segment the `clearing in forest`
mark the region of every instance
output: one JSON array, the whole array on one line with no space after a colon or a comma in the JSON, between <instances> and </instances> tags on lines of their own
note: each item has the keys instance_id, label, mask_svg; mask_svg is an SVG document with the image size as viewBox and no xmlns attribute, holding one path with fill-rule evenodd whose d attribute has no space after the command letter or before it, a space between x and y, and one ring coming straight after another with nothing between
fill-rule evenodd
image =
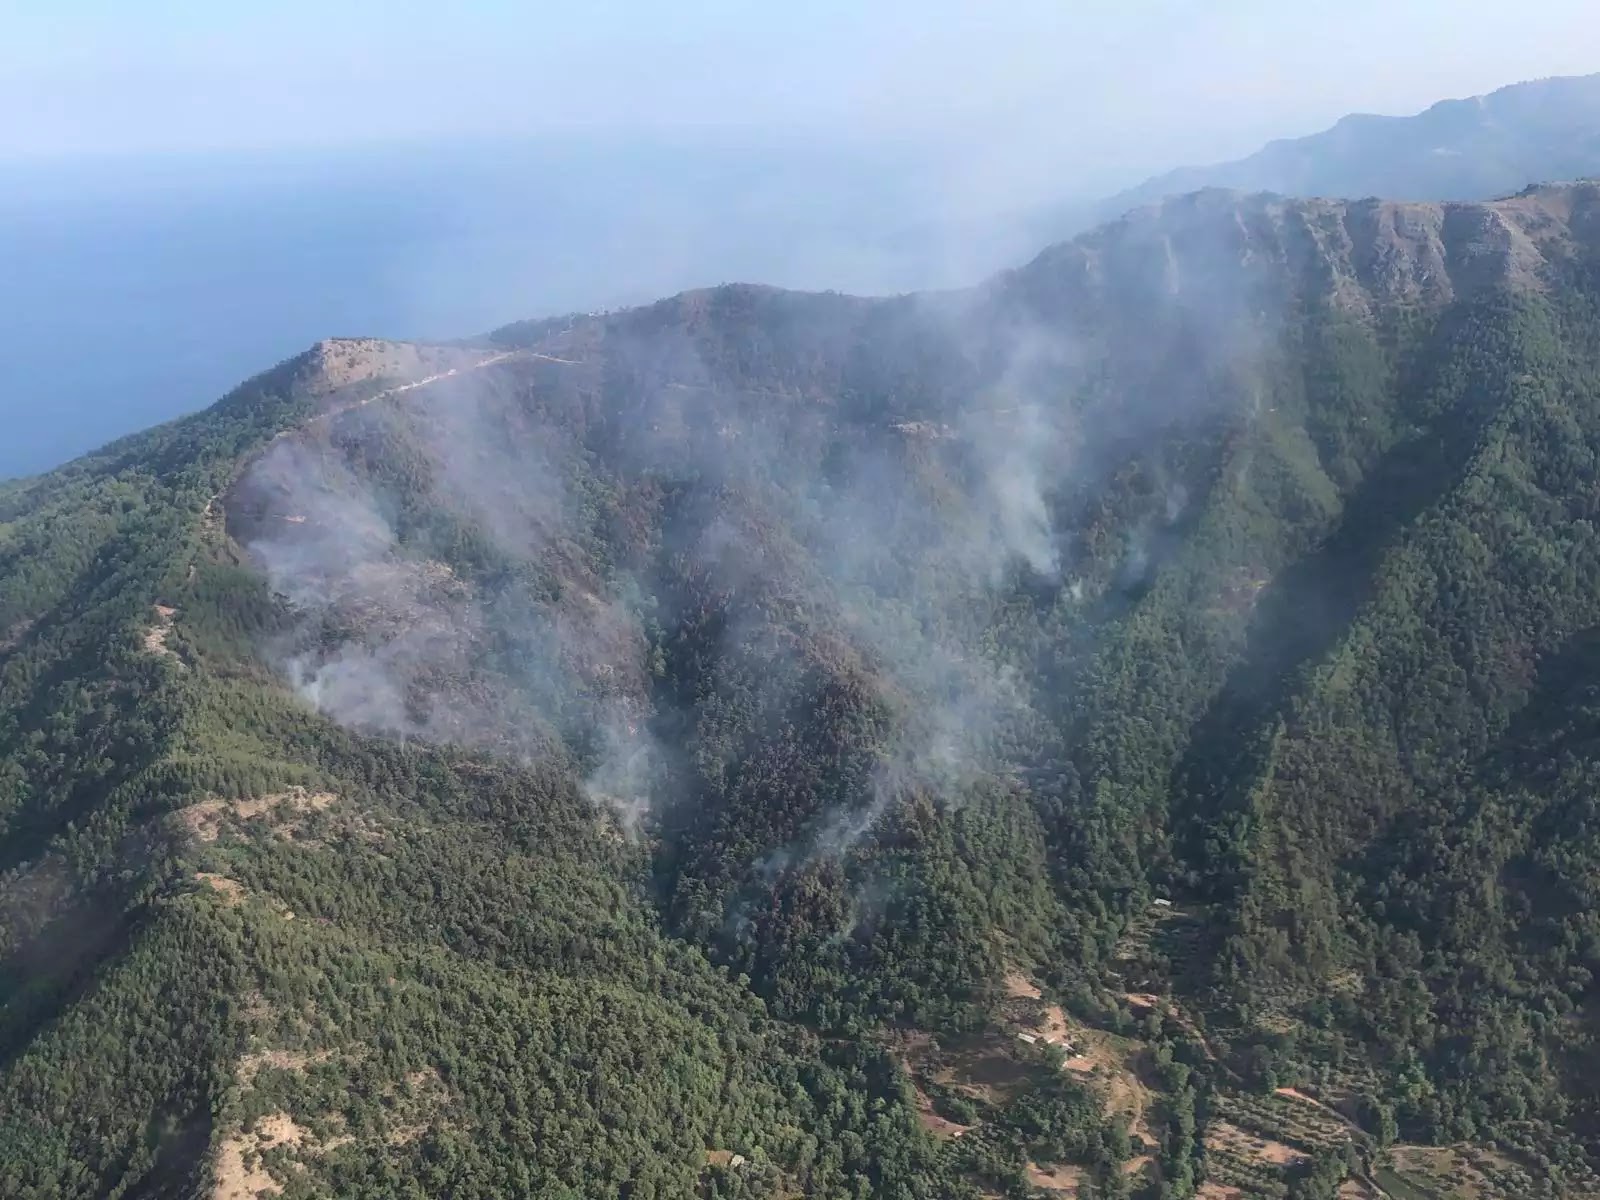
<instances>
[{"instance_id":1,"label":"clearing in forest","mask_svg":"<svg viewBox=\"0 0 1600 1200\"><path fill-rule=\"evenodd\" d=\"M1053 1164L1047 1167L1031 1161L1025 1167L1025 1177L1030 1185L1044 1191L1075 1194L1080 1181L1084 1173L1082 1168L1066 1164Z\"/></svg>"},{"instance_id":2,"label":"clearing in forest","mask_svg":"<svg viewBox=\"0 0 1600 1200\"><path fill-rule=\"evenodd\" d=\"M166 643L173 629L173 622L177 612L176 608L167 605L155 604L153 608L154 619L152 625L145 633L143 639L143 648L149 653L169 658L181 668L186 666L176 652Z\"/></svg>"},{"instance_id":3,"label":"clearing in forest","mask_svg":"<svg viewBox=\"0 0 1600 1200\"><path fill-rule=\"evenodd\" d=\"M176 816L197 842L215 842L228 821L251 822L262 818L275 835L291 840L304 826L304 817L330 807L338 798L332 793L311 791L303 787L296 787L283 792L230 800L218 798L202 801L179 810Z\"/></svg>"},{"instance_id":4,"label":"clearing in forest","mask_svg":"<svg viewBox=\"0 0 1600 1200\"><path fill-rule=\"evenodd\" d=\"M283 1150L291 1152L291 1158L304 1154L319 1154L347 1143L349 1137L339 1137L321 1143L287 1113L279 1112L260 1118L248 1129L241 1129L219 1143L213 1170L215 1179L209 1200L254 1200L263 1195L279 1195L284 1187L267 1169L263 1155L270 1151Z\"/></svg>"}]
</instances>

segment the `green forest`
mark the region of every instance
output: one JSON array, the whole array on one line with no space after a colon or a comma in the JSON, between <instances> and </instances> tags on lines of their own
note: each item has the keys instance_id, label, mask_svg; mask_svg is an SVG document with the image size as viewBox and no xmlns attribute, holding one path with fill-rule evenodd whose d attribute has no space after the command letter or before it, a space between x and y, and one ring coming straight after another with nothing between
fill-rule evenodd
<instances>
[{"instance_id":1,"label":"green forest","mask_svg":"<svg viewBox=\"0 0 1600 1200\"><path fill-rule=\"evenodd\" d=\"M1199 195L1120 221L962 294L877 300L729 285L618 313L530 323L410 357L369 341L327 342L253 379L207 410L0 490L0 1195L8 1197L793 1197L1453 1200L1600 1195L1600 186L1572 184L1489 205L1402 206Z\"/></svg>"}]
</instances>

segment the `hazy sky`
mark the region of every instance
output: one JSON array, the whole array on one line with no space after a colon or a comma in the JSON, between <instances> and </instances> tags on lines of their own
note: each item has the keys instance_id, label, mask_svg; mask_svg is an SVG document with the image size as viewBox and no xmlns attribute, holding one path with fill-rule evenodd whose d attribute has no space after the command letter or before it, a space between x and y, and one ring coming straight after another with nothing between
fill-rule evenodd
<instances>
[{"instance_id":1,"label":"hazy sky","mask_svg":"<svg viewBox=\"0 0 1600 1200\"><path fill-rule=\"evenodd\" d=\"M1408 113L1442 97L1478 93L1519 79L1600 70L1600 16L1591 0L1356 0L1319 4L1264 0L745 0L601 0L525 3L488 0L0 0L0 157L316 145L403 138L538 132L553 126L599 125L630 132L732 126L743 134L949 142L964 154L990 154L1112 176L1246 152L1266 137L1309 132L1350 110Z\"/></svg>"}]
</instances>

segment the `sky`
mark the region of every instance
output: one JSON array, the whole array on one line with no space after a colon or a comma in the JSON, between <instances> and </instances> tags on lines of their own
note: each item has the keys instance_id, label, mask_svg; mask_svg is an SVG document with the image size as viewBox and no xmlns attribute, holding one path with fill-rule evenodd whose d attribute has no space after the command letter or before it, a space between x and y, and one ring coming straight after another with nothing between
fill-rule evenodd
<instances>
[{"instance_id":1,"label":"sky","mask_svg":"<svg viewBox=\"0 0 1600 1200\"><path fill-rule=\"evenodd\" d=\"M1010 178L1030 163L1044 176L1070 170L1087 186L1113 185L1173 165L1243 154L1268 137L1307 133L1350 111L1412 112L1441 97L1474 94L1523 79L1600 70L1600 22L1591 0L1528 0L1510 9L1487 0L1347 0L1335 5L1238 0L808 0L801 4L724 0L589 0L585 3L436 0L0 0L0 159L277 148L456 137L495 137L590 129L629 134L725 131L732 135L930 145L977 165L992 157Z\"/></svg>"}]
</instances>

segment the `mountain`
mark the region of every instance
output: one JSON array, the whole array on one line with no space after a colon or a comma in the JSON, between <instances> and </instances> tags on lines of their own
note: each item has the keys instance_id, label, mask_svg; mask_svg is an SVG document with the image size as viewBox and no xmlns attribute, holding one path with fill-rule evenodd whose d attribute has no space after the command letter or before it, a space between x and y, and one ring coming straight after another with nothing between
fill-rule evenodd
<instances>
[{"instance_id":1,"label":"mountain","mask_svg":"<svg viewBox=\"0 0 1600 1200\"><path fill-rule=\"evenodd\" d=\"M1440 101L1421 113L1402 117L1352 113L1317 135L1275 141L1245 158L1217 165L1182 168L1157 176L1106 201L1095 210L1105 219L1164 197L1214 187L1309 196L1354 197L1376 196L1434 200L1483 200L1513 193L1532 180L1580 179L1600 174L1600 74L1520 82L1481 96Z\"/></svg>"},{"instance_id":2,"label":"mountain","mask_svg":"<svg viewBox=\"0 0 1600 1200\"><path fill-rule=\"evenodd\" d=\"M245 384L209 409L0 492L0 1195L816 1197L1503 1197L1600 1195L1600 917L1595 667L1600 615L1600 185L1571 183L1488 204L1302 200L1207 191L1140 209L970 290L877 299L728 285L617 313L528 322L452 346L330 339Z\"/></svg>"}]
</instances>

